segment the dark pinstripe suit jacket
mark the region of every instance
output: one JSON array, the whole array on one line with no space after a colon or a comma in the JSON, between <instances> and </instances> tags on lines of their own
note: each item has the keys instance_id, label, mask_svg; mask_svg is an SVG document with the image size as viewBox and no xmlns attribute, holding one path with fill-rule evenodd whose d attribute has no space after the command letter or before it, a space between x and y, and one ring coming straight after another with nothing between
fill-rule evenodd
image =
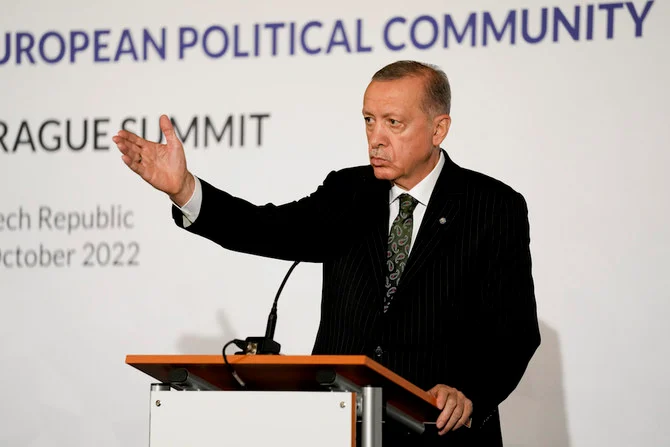
<instances>
[{"instance_id":1,"label":"dark pinstripe suit jacket","mask_svg":"<svg viewBox=\"0 0 670 447\"><path fill-rule=\"evenodd\" d=\"M497 407L515 388L540 341L532 277L526 202L521 195L497 180L459 167L445 154L446 162L432 195L397 292L387 314L381 313L389 216L388 198L389 182L375 179L371 166L354 167L331 173L314 193L298 201L279 206L272 205L256 206L219 190L203 181L203 200L200 215L188 229L229 249L274 258L324 263L321 319L313 354L366 354L426 390L439 383L457 388L474 402L473 429L461 428L452 434L452 444L447 436L427 444L487 446L502 445ZM175 207L173 213L178 226L182 223L181 213Z\"/></svg>"}]
</instances>

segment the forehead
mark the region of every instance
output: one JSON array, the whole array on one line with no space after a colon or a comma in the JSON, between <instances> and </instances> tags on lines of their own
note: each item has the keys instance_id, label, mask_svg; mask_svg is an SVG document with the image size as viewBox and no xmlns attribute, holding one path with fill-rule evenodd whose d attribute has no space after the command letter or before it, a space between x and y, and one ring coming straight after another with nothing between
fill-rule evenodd
<instances>
[{"instance_id":1,"label":"forehead","mask_svg":"<svg viewBox=\"0 0 670 447\"><path fill-rule=\"evenodd\" d=\"M395 80L373 81L368 85L364 95L364 103L363 108L365 112L373 113L386 112L390 109L420 109L424 97L425 81L422 77L411 76Z\"/></svg>"}]
</instances>

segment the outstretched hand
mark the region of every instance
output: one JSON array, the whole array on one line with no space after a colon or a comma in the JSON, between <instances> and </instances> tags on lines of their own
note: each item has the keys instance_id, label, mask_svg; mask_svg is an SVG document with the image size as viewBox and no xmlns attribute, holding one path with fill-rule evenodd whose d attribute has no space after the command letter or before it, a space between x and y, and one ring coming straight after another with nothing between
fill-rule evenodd
<instances>
[{"instance_id":1,"label":"outstretched hand","mask_svg":"<svg viewBox=\"0 0 670 447\"><path fill-rule=\"evenodd\" d=\"M187 170L185 154L183 147L177 136L170 120L166 115L161 115L160 120L160 127L166 139L166 144L162 144L148 141L131 132L122 129L112 139L122 154L122 160L127 166L155 188L166 193L177 205L182 206L188 201L194 190L194 178Z\"/></svg>"}]
</instances>

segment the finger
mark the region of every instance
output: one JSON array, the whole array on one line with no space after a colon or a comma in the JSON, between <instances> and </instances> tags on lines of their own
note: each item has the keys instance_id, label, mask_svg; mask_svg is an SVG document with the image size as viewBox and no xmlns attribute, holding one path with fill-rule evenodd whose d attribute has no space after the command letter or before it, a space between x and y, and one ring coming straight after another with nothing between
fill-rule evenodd
<instances>
[{"instance_id":1,"label":"finger","mask_svg":"<svg viewBox=\"0 0 670 447\"><path fill-rule=\"evenodd\" d=\"M470 428L471 424L471 417L473 406L470 400L466 399L463 413L461 417L453 428L453 430L457 430L463 426Z\"/></svg>"},{"instance_id":2,"label":"finger","mask_svg":"<svg viewBox=\"0 0 670 447\"><path fill-rule=\"evenodd\" d=\"M146 140L131 132L122 129L118 131L117 136L139 147L143 147L150 143Z\"/></svg>"},{"instance_id":3,"label":"finger","mask_svg":"<svg viewBox=\"0 0 670 447\"><path fill-rule=\"evenodd\" d=\"M442 388L437 392L436 399L436 403L437 407L441 410L443 410L449 397L449 391L446 389Z\"/></svg>"},{"instance_id":4,"label":"finger","mask_svg":"<svg viewBox=\"0 0 670 447\"><path fill-rule=\"evenodd\" d=\"M125 165L129 167L133 172L138 173L138 167L139 163L136 163L133 159L133 158L127 155L123 155L121 158Z\"/></svg>"},{"instance_id":5,"label":"finger","mask_svg":"<svg viewBox=\"0 0 670 447\"><path fill-rule=\"evenodd\" d=\"M454 408L446 408L440 415L436 423L436 427L439 431L440 436L441 435L449 431L445 429L445 426L451 417L453 409Z\"/></svg>"},{"instance_id":6,"label":"finger","mask_svg":"<svg viewBox=\"0 0 670 447\"><path fill-rule=\"evenodd\" d=\"M127 139L117 136L112 138L121 152L124 154L137 154L141 152L141 147Z\"/></svg>"},{"instance_id":7,"label":"finger","mask_svg":"<svg viewBox=\"0 0 670 447\"><path fill-rule=\"evenodd\" d=\"M451 416L440 433L443 434L452 430L458 422L462 416L464 411L463 404L456 406L453 410Z\"/></svg>"},{"instance_id":8,"label":"finger","mask_svg":"<svg viewBox=\"0 0 670 447\"><path fill-rule=\"evenodd\" d=\"M159 122L161 130L165 136L167 144L170 145L178 144L179 142L175 132L174 128L170 119L165 115L161 115Z\"/></svg>"},{"instance_id":9,"label":"finger","mask_svg":"<svg viewBox=\"0 0 670 447\"><path fill-rule=\"evenodd\" d=\"M436 398L439 391L442 387L442 385L437 385L435 386L429 390L427 392Z\"/></svg>"},{"instance_id":10,"label":"finger","mask_svg":"<svg viewBox=\"0 0 670 447\"><path fill-rule=\"evenodd\" d=\"M437 407L442 410L446 401L447 396L448 398L449 388L444 385L439 384L428 390L428 393L432 395L436 400Z\"/></svg>"},{"instance_id":11,"label":"finger","mask_svg":"<svg viewBox=\"0 0 670 447\"><path fill-rule=\"evenodd\" d=\"M137 163L133 163L134 167L134 172L136 172L139 176L145 180L148 180L145 176L145 172L147 171L147 167L145 166L143 162L135 162Z\"/></svg>"},{"instance_id":12,"label":"finger","mask_svg":"<svg viewBox=\"0 0 670 447\"><path fill-rule=\"evenodd\" d=\"M142 175L145 169L145 168L140 157L136 155L135 156L127 155L122 155L122 160L129 168L138 174Z\"/></svg>"},{"instance_id":13,"label":"finger","mask_svg":"<svg viewBox=\"0 0 670 447\"><path fill-rule=\"evenodd\" d=\"M463 410L461 406L458 401L457 395L451 393L450 397L445 405L445 409L440 417L442 423L437 425L442 431L442 433L445 433L452 429L455 424L461 416Z\"/></svg>"},{"instance_id":14,"label":"finger","mask_svg":"<svg viewBox=\"0 0 670 447\"><path fill-rule=\"evenodd\" d=\"M437 429L443 429L444 427L450 419L455 408L456 408L457 404L456 398L451 393L445 402L444 407L441 413L436 422Z\"/></svg>"},{"instance_id":15,"label":"finger","mask_svg":"<svg viewBox=\"0 0 670 447\"><path fill-rule=\"evenodd\" d=\"M129 143L125 140L117 136L116 136L112 138L112 139L121 153L125 155L129 154Z\"/></svg>"}]
</instances>

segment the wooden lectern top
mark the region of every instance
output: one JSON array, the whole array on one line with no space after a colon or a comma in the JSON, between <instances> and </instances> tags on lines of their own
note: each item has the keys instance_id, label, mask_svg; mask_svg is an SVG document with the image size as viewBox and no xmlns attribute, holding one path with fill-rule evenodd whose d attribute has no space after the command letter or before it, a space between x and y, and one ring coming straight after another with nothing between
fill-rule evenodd
<instances>
[{"instance_id":1,"label":"wooden lectern top","mask_svg":"<svg viewBox=\"0 0 670 447\"><path fill-rule=\"evenodd\" d=\"M439 414L435 399L428 393L366 356L326 356L316 355L296 356L274 355L229 355L227 359L247 385L249 390L266 391L314 391L323 390L316 380L317 372L324 369L332 370L359 386L373 386L383 388L384 400L421 422L434 422ZM170 371L176 368L186 368L188 371L222 390L238 390L237 385L226 366L221 355L128 355L125 362L161 382L167 382Z\"/></svg>"}]
</instances>

